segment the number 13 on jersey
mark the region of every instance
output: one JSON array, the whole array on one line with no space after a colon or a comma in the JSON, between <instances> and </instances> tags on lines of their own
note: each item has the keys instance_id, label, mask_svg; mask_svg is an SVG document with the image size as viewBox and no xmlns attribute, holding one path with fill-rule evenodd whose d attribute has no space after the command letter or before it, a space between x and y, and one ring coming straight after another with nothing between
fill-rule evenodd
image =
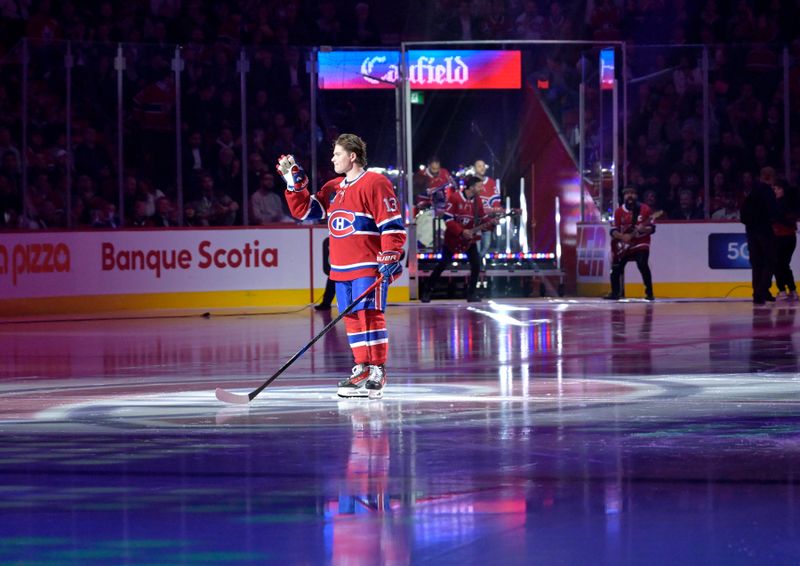
<instances>
[{"instance_id":1,"label":"number 13 on jersey","mask_svg":"<svg viewBox=\"0 0 800 566\"><path fill-rule=\"evenodd\" d=\"M387 212L394 213L398 211L398 206L396 198L392 197L384 197L383 199Z\"/></svg>"}]
</instances>

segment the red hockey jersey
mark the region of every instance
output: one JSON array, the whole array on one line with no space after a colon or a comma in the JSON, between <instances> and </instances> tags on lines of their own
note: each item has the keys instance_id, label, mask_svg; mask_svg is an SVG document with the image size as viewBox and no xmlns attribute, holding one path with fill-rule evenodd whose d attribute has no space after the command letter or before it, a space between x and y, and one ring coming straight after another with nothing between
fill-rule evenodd
<instances>
[{"instance_id":1,"label":"red hockey jersey","mask_svg":"<svg viewBox=\"0 0 800 566\"><path fill-rule=\"evenodd\" d=\"M619 206L615 211L611 231L618 231L623 234L628 233L633 233L637 226L645 226L652 223L652 210L645 204L640 204L637 218L633 218L633 211L628 210L625 205ZM629 243L624 246L625 249L620 251L614 250L617 255L621 252L630 253L641 250L645 250L649 249L651 241L650 233L635 238ZM614 244L620 240L613 240Z\"/></svg>"},{"instance_id":2,"label":"red hockey jersey","mask_svg":"<svg viewBox=\"0 0 800 566\"><path fill-rule=\"evenodd\" d=\"M467 198L462 190L455 190L449 195L445 211L443 216L446 222L446 228L444 242L448 249L455 252L466 250L476 239L464 240L462 233L465 229L473 229L476 225L476 219L481 223L488 221L489 217L485 213L482 200L478 198L471 200ZM481 234L474 234L475 238Z\"/></svg>"},{"instance_id":3,"label":"red hockey jersey","mask_svg":"<svg viewBox=\"0 0 800 566\"><path fill-rule=\"evenodd\" d=\"M378 173L365 171L349 184L341 177L330 180L313 196L306 190L295 192L286 190L286 197L293 217L302 220L312 220L327 219L330 236L329 244L330 278L335 281L348 281L363 277L377 275L377 254L382 251L401 251L406 239L406 234L401 213L402 207L389 180Z\"/></svg>"},{"instance_id":4,"label":"red hockey jersey","mask_svg":"<svg viewBox=\"0 0 800 566\"><path fill-rule=\"evenodd\" d=\"M484 186L480 194L481 199L483 203L484 209L495 208L502 208L503 206L498 184L492 177L486 177L483 182Z\"/></svg>"},{"instance_id":5,"label":"red hockey jersey","mask_svg":"<svg viewBox=\"0 0 800 566\"><path fill-rule=\"evenodd\" d=\"M433 202L441 202L445 200L455 185L448 170L444 168L440 168L436 176L427 168L422 171L415 174L414 182L416 197L416 204L418 208L423 209L431 206Z\"/></svg>"}]
</instances>

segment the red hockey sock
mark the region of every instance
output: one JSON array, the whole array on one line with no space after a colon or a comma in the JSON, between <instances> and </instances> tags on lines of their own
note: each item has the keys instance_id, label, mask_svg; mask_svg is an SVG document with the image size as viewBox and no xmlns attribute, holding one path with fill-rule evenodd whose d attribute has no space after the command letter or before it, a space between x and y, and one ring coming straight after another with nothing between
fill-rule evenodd
<instances>
[{"instance_id":1,"label":"red hockey sock","mask_svg":"<svg viewBox=\"0 0 800 566\"><path fill-rule=\"evenodd\" d=\"M365 339L366 331L365 323L361 315L365 311L359 311L356 313L349 314L344 317L345 328L347 332L349 342L354 358L356 364L362 363L366 364L370 362L369 348Z\"/></svg>"},{"instance_id":2,"label":"red hockey sock","mask_svg":"<svg viewBox=\"0 0 800 566\"><path fill-rule=\"evenodd\" d=\"M386 363L388 351L388 335L384 313L379 310L363 310L358 313L363 318L367 333L367 340L369 351L369 363L373 365L383 365Z\"/></svg>"}]
</instances>

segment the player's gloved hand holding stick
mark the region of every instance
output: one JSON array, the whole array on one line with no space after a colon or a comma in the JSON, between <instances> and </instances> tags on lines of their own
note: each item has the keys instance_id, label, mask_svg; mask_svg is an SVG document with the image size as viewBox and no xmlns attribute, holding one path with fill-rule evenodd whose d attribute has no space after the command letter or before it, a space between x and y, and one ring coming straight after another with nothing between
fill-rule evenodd
<instances>
[{"instance_id":1,"label":"player's gloved hand holding stick","mask_svg":"<svg viewBox=\"0 0 800 566\"><path fill-rule=\"evenodd\" d=\"M290 155L281 155L276 168L287 184L287 190L294 192L298 192L307 188L309 181L305 172L301 166L296 163L294 156Z\"/></svg>"},{"instance_id":2,"label":"player's gloved hand holding stick","mask_svg":"<svg viewBox=\"0 0 800 566\"><path fill-rule=\"evenodd\" d=\"M378 270L382 277L393 280L398 275L402 273L402 266L400 262L401 258L401 252L397 251L384 251L378 253L377 260L379 265Z\"/></svg>"},{"instance_id":3,"label":"player's gloved hand holding stick","mask_svg":"<svg viewBox=\"0 0 800 566\"><path fill-rule=\"evenodd\" d=\"M388 292L389 284L395 280L402 272L403 268L401 262L402 253L398 251L382 251L377 255L378 269L380 277L378 281L382 281L382 292L385 297Z\"/></svg>"}]
</instances>

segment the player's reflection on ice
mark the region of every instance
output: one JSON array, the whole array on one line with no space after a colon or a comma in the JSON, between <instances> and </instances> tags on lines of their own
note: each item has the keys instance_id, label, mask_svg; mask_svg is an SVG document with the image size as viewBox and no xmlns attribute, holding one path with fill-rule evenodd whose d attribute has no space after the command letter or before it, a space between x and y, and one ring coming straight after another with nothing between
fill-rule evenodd
<instances>
[{"instance_id":1,"label":"player's reflection on ice","mask_svg":"<svg viewBox=\"0 0 800 566\"><path fill-rule=\"evenodd\" d=\"M370 563L393 564L410 564L410 549L404 527L398 517L393 516L389 493L390 447L386 405L382 402L362 399L340 400L338 407L340 414L348 416L352 428L350 450L338 500L328 502L326 506L326 540L329 544L332 564L362 564Z\"/></svg>"}]
</instances>

